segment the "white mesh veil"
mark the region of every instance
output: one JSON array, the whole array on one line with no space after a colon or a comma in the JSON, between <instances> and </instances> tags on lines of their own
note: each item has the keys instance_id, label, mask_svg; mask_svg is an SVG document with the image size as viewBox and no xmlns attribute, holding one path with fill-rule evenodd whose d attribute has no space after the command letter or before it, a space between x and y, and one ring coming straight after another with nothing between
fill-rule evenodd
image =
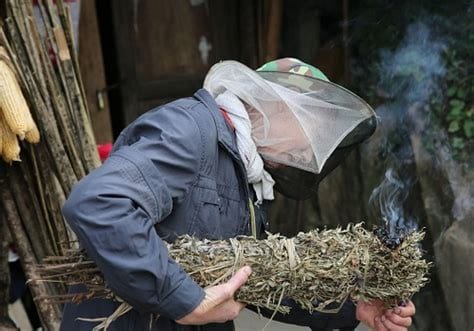
<instances>
[{"instance_id":1,"label":"white mesh veil","mask_svg":"<svg viewBox=\"0 0 474 331\"><path fill-rule=\"evenodd\" d=\"M359 124L366 119L374 116L373 110L362 100L350 92L336 85L317 79L309 79L297 74L279 75L276 83L263 78L267 73L258 73L242 64L235 61L223 61L213 66L205 78L204 87L214 98L226 91L230 91L245 103L252 125L252 137L256 144L258 151L265 160L293 167L314 173L319 173L328 158L341 141Z\"/></svg>"}]
</instances>

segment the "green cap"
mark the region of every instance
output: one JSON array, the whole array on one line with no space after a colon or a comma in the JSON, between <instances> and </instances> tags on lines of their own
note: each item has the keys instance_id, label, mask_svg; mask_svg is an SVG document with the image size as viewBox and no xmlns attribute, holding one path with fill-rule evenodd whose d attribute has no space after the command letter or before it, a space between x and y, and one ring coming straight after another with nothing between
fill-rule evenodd
<instances>
[{"instance_id":1,"label":"green cap","mask_svg":"<svg viewBox=\"0 0 474 331\"><path fill-rule=\"evenodd\" d=\"M268 62L257 69L257 71L272 72L279 72L292 73L311 77L326 81L330 81L329 80L326 75L321 71L315 67L304 62L298 59L294 58L287 57L287 58L278 59L273 61Z\"/></svg>"}]
</instances>

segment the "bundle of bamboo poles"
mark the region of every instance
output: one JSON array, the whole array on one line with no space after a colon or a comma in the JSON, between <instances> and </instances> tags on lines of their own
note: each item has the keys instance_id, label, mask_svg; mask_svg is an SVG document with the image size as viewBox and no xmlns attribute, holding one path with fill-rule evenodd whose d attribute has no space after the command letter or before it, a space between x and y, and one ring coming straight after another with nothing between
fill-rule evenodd
<instances>
[{"instance_id":1,"label":"bundle of bamboo poles","mask_svg":"<svg viewBox=\"0 0 474 331\"><path fill-rule=\"evenodd\" d=\"M5 217L0 221L5 222L14 242L28 278L34 278L36 274L33 266L45 256L63 254L75 237L64 222L60 209L75 182L100 164L91 127L75 49L69 9L61 0L38 0L37 4L42 17L34 17L32 0L5 0L6 16L1 19L0 45L4 50L4 56L0 56L0 66L8 60L8 66L14 73L22 97L41 136L39 143L32 145L25 141L21 135L17 134L21 152L7 163L0 161L0 206ZM49 300L39 300L37 306L44 328L48 330L57 330L60 319L60 307ZM36 298L52 295L59 290L53 286L36 283L29 286ZM5 241L6 231L4 225L0 234L0 241ZM5 285L0 291L5 291Z\"/></svg>"}]
</instances>

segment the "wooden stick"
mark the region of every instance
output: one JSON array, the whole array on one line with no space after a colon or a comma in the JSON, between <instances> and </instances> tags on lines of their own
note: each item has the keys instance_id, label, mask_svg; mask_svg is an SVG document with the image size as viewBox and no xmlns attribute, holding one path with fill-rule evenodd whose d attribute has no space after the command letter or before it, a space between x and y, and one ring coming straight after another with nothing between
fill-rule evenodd
<instances>
[{"instance_id":1,"label":"wooden stick","mask_svg":"<svg viewBox=\"0 0 474 331\"><path fill-rule=\"evenodd\" d=\"M278 57L280 42L280 37L281 27L283 8L283 0L273 0L269 2L269 6L267 20L266 25L266 29L265 62L267 62L275 59Z\"/></svg>"},{"instance_id":2,"label":"wooden stick","mask_svg":"<svg viewBox=\"0 0 474 331\"><path fill-rule=\"evenodd\" d=\"M55 242L60 252L68 248L65 244L69 242L66 226L62 215L61 208L66 200L64 194L62 194L61 186L58 177L54 174L52 174L51 179L51 191L55 193L49 196L49 203L51 212L56 216L52 218L55 222L54 227L57 232L57 239Z\"/></svg>"},{"instance_id":3,"label":"wooden stick","mask_svg":"<svg viewBox=\"0 0 474 331\"><path fill-rule=\"evenodd\" d=\"M52 97L46 99L54 111L55 115L58 119L60 133L63 137L63 141L75 173L78 178L81 178L85 175L86 171L82 164L79 154L77 139L80 136L74 123L74 119L69 118L66 108L66 103L63 95L60 89L58 81L44 42L42 42L38 32L31 20L27 26L27 34L32 36L33 44L33 49L42 50L36 54L44 79L45 80L40 82L44 85L43 95Z\"/></svg>"},{"instance_id":4,"label":"wooden stick","mask_svg":"<svg viewBox=\"0 0 474 331\"><path fill-rule=\"evenodd\" d=\"M46 206L45 202L46 198L45 190L49 191L47 188L47 179L50 173L50 172L45 173L45 169L48 169L52 166L47 162L43 162L43 159L49 154L46 148L43 144L33 148L28 149L31 161L31 175L33 178L34 183L29 182L30 186L36 187L37 196L44 219L44 226L50 237L53 238L53 232L51 226L52 222L50 213Z\"/></svg>"},{"instance_id":5,"label":"wooden stick","mask_svg":"<svg viewBox=\"0 0 474 331\"><path fill-rule=\"evenodd\" d=\"M8 179L6 182L10 190L13 199L18 209L18 214L29 238L35 257L38 261L52 252L44 246L47 246L50 238L44 233L39 225L41 218L37 215L34 214L34 209L30 207L34 204L33 199L28 193L28 188L25 184L20 173L21 169L18 164L13 164L8 171Z\"/></svg>"},{"instance_id":6,"label":"wooden stick","mask_svg":"<svg viewBox=\"0 0 474 331\"><path fill-rule=\"evenodd\" d=\"M31 0L5 0L8 16L0 29L0 42L6 49L17 72L19 82L32 114L41 133L41 142L35 146L23 144L22 153L23 162L7 169L0 176L0 205L4 207L8 222L8 226L15 234L14 238L20 245L19 252L27 277L31 279L37 279L34 266L39 259L51 254L63 254L74 245L75 236L64 221L61 211L62 206L73 185L82 177L100 164L88 112L75 49L68 8L59 0L55 4L50 0L39 0L39 5L44 25L46 37L39 34L33 15L33 8ZM29 284L33 294L37 299L38 308L44 328L50 330L58 329L60 312L54 302L43 299L49 297L61 297L65 293L59 282L49 286L39 282ZM56 57L53 62L48 54L50 46Z\"/></svg>"},{"instance_id":7,"label":"wooden stick","mask_svg":"<svg viewBox=\"0 0 474 331\"><path fill-rule=\"evenodd\" d=\"M36 105L37 113L42 115L36 117L42 130L43 138L47 143L53 160L56 171L61 178L61 182L65 191L68 193L77 180L76 176L72 170L72 165L66 153L61 137L57 128L57 122L51 111L46 105L36 84L31 71L29 62L20 36L11 18L7 18L5 21L8 27L9 39L13 41L15 52L18 56L20 66L19 70L23 72L26 80L25 84L29 86L29 90L31 94L26 96L32 104Z\"/></svg>"},{"instance_id":8,"label":"wooden stick","mask_svg":"<svg viewBox=\"0 0 474 331\"><path fill-rule=\"evenodd\" d=\"M74 125L74 119L68 118L67 112L63 110L64 106L63 95L57 87L57 79L51 64L46 47L40 40L37 29L31 20L27 19L32 14L24 6L20 6L21 11L13 11L13 18L18 26L22 26L24 29L18 29L24 42L26 53L32 65L32 72L33 72L47 108L53 110L56 118L58 118L59 130L63 138L65 148L77 177L80 178L84 176L85 172L76 146L79 139L74 139L72 135L77 138L78 133Z\"/></svg>"},{"instance_id":9,"label":"wooden stick","mask_svg":"<svg viewBox=\"0 0 474 331\"><path fill-rule=\"evenodd\" d=\"M21 223L13 197L9 190L3 174L0 180L0 194L6 217L8 226L13 238L17 245L18 254L27 278L34 278L39 277L34 268L34 264L36 263L30 242ZM53 304L51 300L45 299L36 301L36 306L40 316L43 325L47 330L54 331L59 330L60 321L58 307ZM49 295L48 287L43 283L38 282L30 285L30 289L35 297L43 297Z\"/></svg>"},{"instance_id":10,"label":"wooden stick","mask_svg":"<svg viewBox=\"0 0 474 331\"><path fill-rule=\"evenodd\" d=\"M69 48L70 44L72 48L72 37L67 27L61 26L61 21L59 17L55 15L55 9L51 0L46 0L47 5L46 8L48 10L53 26L49 29L53 32L56 42L56 47L52 48L57 52L56 54L61 80L71 105L70 109L73 116L77 121L78 130L81 134L80 145L86 168L90 170L94 169L100 165L100 160L96 149L87 148L96 145L89 119L85 102L85 97L81 90L79 83L79 79L74 67L73 60L75 55L73 49ZM64 14L65 10L62 2L57 2L57 11ZM68 22L67 18L63 16L62 20ZM67 38L71 39L68 46ZM64 45L63 38L66 43ZM43 1L39 0L40 4Z\"/></svg>"},{"instance_id":11,"label":"wooden stick","mask_svg":"<svg viewBox=\"0 0 474 331\"><path fill-rule=\"evenodd\" d=\"M8 257L9 251L8 247L6 218L3 212L0 212L0 321L8 319L8 308L10 293L10 275L8 261ZM2 327L0 324L0 330Z\"/></svg>"}]
</instances>

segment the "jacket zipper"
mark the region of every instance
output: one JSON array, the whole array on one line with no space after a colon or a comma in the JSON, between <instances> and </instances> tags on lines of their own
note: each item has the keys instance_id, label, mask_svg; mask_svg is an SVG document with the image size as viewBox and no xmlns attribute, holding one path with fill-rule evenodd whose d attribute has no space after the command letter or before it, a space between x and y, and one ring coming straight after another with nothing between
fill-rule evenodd
<instances>
[{"instance_id":1,"label":"jacket zipper","mask_svg":"<svg viewBox=\"0 0 474 331\"><path fill-rule=\"evenodd\" d=\"M247 229L248 233L252 233L252 234L256 235L252 229L253 227L251 223L255 223L255 219L253 207L250 196L247 177L246 173L245 168L241 159L227 146L221 142L218 142L219 146L221 146L230 154L232 159L238 164L239 170L239 176L243 183L245 199L249 203L246 203L246 212L249 216L249 222L247 225ZM253 211L253 216L252 214Z\"/></svg>"}]
</instances>

